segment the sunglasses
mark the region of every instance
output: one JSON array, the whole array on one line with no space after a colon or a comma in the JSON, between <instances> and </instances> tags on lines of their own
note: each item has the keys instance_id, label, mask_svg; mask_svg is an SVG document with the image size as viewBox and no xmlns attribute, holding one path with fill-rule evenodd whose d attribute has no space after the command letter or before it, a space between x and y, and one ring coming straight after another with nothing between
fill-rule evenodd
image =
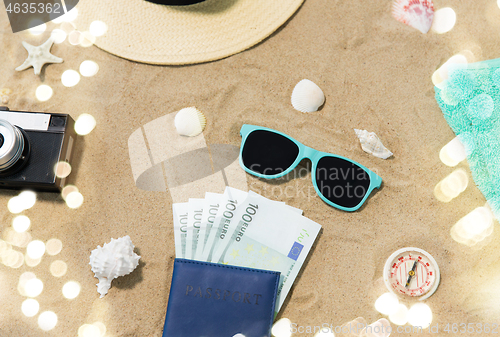
<instances>
[{"instance_id":1,"label":"sunglasses","mask_svg":"<svg viewBox=\"0 0 500 337\"><path fill-rule=\"evenodd\" d=\"M311 177L315 190L322 200L331 206L346 211L354 211L360 208L374 189L379 188L382 182L382 178L362 165L346 158L336 155L315 150L280 132L268 128L245 124L240 131L242 138L239 161L242 168L248 173L261 178L270 179L280 178L291 171L305 158L311 159L312 165Z\"/></svg>"}]
</instances>

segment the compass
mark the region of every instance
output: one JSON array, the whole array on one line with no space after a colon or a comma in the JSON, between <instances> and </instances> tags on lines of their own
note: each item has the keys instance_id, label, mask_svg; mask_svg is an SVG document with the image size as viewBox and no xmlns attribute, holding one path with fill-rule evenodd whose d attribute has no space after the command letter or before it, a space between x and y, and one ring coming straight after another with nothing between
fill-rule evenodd
<instances>
[{"instance_id":1,"label":"compass","mask_svg":"<svg viewBox=\"0 0 500 337\"><path fill-rule=\"evenodd\" d=\"M397 250L389 257L385 264L383 272L384 281L387 288L394 294L405 297L413 297L419 300L424 300L433 294L436 290L440 281L440 273L439 268L434 258L427 252L418 248L408 247Z\"/></svg>"}]
</instances>

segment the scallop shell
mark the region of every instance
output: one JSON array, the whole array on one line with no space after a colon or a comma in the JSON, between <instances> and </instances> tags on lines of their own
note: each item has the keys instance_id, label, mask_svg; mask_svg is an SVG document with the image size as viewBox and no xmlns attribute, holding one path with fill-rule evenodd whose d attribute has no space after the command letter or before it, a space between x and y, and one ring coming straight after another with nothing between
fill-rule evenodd
<instances>
[{"instance_id":1,"label":"scallop shell","mask_svg":"<svg viewBox=\"0 0 500 337\"><path fill-rule=\"evenodd\" d=\"M313 82L307 79L303 79L296 85L292 93L291 100L293 107L297 110L305 113L308 112L315 112L323 105L325 101L325 97L323 91Z\"/></svg>"},{"instance_id":2,"label":"scallop shell","mask_svg":"<svg viewBox=\"0 0 500 337\"><path fill-rule=\"evenodd\" d=\"M434 9L432 0L396 0L393 4L393 9L392 13L394 18L399 21L419 30L424 34L428 32L431 27L434 16Z\"/></svg>"},{"instance_id":3,"label":"scallop shell","mask_svg":"<svg viewBox=\"0 0 500 337\"><path fill-rule=\"evenodd\" d=\"M133 252L134 246L129 236L128 235L118 239L111 239L111 243L105 243L102 248L99 246L91 252L90 259L91 270L99 280L97 287L102 299L111 286L112 280L118 277L126 275L132 272L137 267L140 256L139 256Z\"/></svg>"},{"instance_id":4,"label":"scallop shell","mask_svg":"<svg viewBox=\"0 0 500 337\"><path fill-rule=\"evenodd\" d=\"M203 113L198 110L194 107L189 107L180 110L176 115L174 121L177 132L181 135L193 137L198 135L204 131L206 124L206 118Z\"/></svg>"},{"instance_id":5,"label":"scallop shell","mask_svg":"<svg viewBox=\"0 0 500 337\"><path fill-rule=\"evenodd\" d=\"M369 153L379 158L386 159L392 156L394 154L386 148L378 137L375 133L364 130L354 129L355 132L361 142L362 148L365 152Z\"/></svg>"}]
</instances>

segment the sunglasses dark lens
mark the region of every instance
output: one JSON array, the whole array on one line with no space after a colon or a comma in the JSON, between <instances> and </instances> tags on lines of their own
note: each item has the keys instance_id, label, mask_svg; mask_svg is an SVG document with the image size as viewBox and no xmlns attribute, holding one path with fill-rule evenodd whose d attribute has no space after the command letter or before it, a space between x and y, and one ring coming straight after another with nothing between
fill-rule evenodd
<instances>
[{"instance_id":1,"label":"sunglasses dark lens","mask_svg":"<svg viewBox=\"0 0 500 337\"><path fill-rule=\"evenodd\" d=\"M293 141L288 138L276 133L264 130L257 130L250 133L247 137L242 150L242 160L245 167L252 171L266 176L275 175L281 173L290 167L294 162L298 156L299 152L299 148Z\"/></svg>"},{"instance_id":2,"label":"sunglasses dark lens","mask_svg":"<svg viewBox=\"0 0 500 337\"><path fill-rule=\"evenodd\" d=\"M321 194L334 204L347 208L351 208L360 204L368 192L370 184L370 178L368 174L364 169L353 163L343 159L334 157L322 157L318 162L315 174L316 184Z\"/></svg>"}]
</instances>

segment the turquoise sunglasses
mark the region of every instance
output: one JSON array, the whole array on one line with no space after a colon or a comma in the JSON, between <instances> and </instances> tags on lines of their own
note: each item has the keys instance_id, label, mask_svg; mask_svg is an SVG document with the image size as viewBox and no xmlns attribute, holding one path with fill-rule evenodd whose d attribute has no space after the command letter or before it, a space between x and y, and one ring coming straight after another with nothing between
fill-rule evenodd
<instances>
[{"instance_id":1,"label":"turquoise sunglasses","mask_svg":"<svg viewBox=\"0 0 500 337\"><path fill-rule=\"evenodd\" d=\"M360 208L374 189L381 186L382 178L370 170L358 163L343 157L325 152L321 152L306 146L285 134L269 128L245 124L240 131L242 138L239 161L241 166L246 172L260 178L271 179L283 177L294 169L304 157L312 161L311 177L315 190L324 202L332 206L345 211L354 211Z\"/></svg>"}]
</instances>

